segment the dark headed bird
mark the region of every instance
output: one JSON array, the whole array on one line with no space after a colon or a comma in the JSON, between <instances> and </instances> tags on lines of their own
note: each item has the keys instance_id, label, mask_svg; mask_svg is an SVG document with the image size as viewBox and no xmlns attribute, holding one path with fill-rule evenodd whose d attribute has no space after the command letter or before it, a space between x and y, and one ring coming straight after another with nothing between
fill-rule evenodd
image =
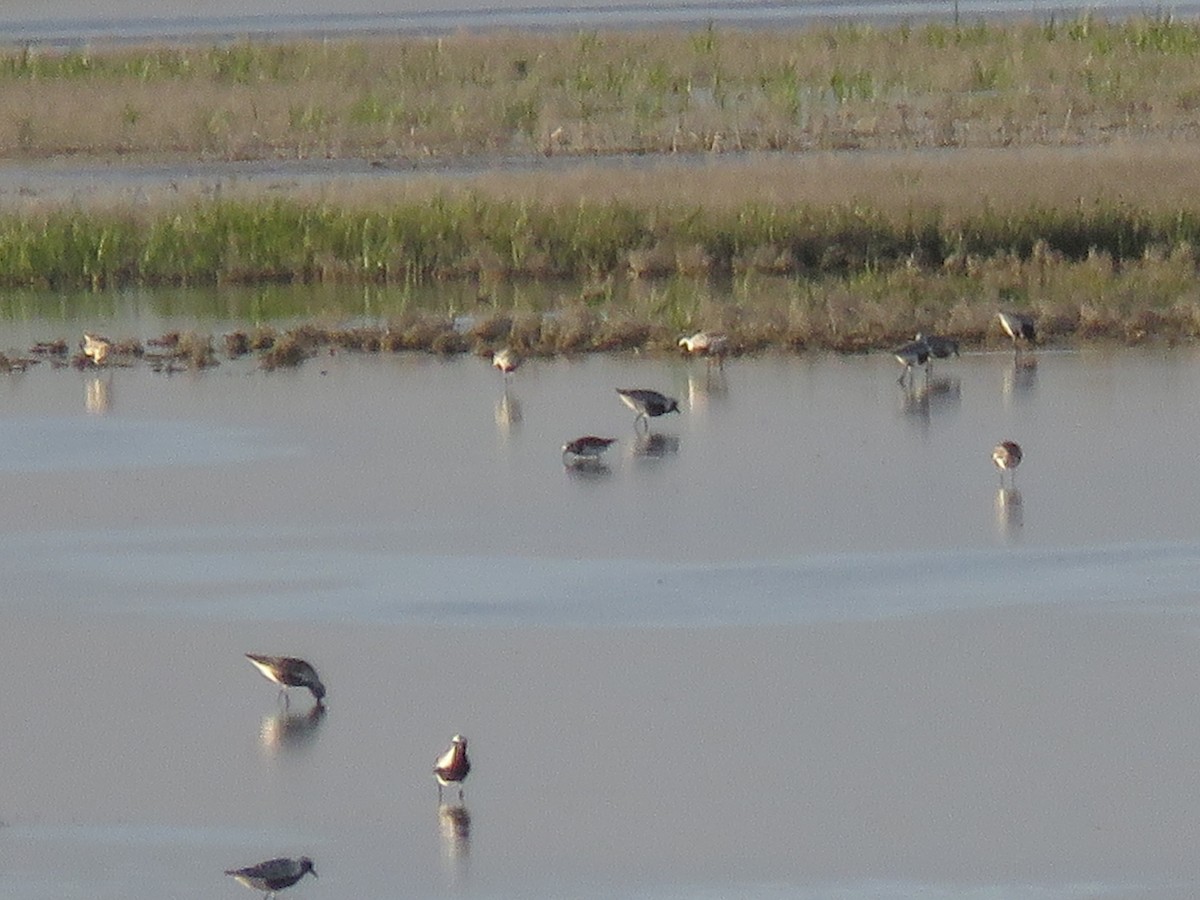
<instances>
[{"instance_id":1,"label":"dark headed bird","mask_svg":"<svg viewBox=\"0 0 1200 900\"><path fill-rule=\"evenodd\" d=\"M572 463L587 462L595 463L606 450L617 440L589 435L578 438L563 445L562 450L564 465L571 465Z\"/></svg>"},{"instance_id":2,"label":"dark headed bird","mask_svg":"<svg viewBox=\"0 0 1200 900\"><path fill-rule=\"evenodd\" d=\"M463 791L462 784L469 773L471 767L467 754L467 739L460 734L456 734L452 737L450 746L435 762L433 771L438 782L439 796L439 804L442 799L443 787L456 782L459 786L459 799L463 798Z\"/></svg>"},{"instance_id":3,"label":"dark headed bird","mask_svg":"<svg viewBox=\"0 0 1200 900\"><path fill-rule=\"evenodd\" d=\"M1031 345L1036 344L1037 338L1034 320L1029 316L1019 313L1001 311L996 314L1003 328L1013 342L1015 351L1018 347L1018 343L1022 338Z\"/></svg>"},{"instance_id":4,"label":"dark headed bird","mask_svg":"<svg viewBox=\"0 0 1200 900\"><path fill-rule=\"evenodd\" d=\"M656 391L644 389L617 389L617 393L625 404L637 413L635 420L635 428L638 422L645 422L647 426L649 417L658 417L671 412L680 413L677 400L666 396Z\"/></svg>"},{"instance_id":5,"label":"dark headed bird","mask_svg":"<svg viewBox=\"0 0 1200 900\"><path fill-rule=\"evenodd\" d=\"M271 656L246 653L246 657L266 678L281 686L281 692L288 701L287 687L302 687L310 690L318 704L322 703L326 691L313 666L301 659L289 657Z\"/></svg>"},{"instance_id":6,"label":"dark headed bird","mask_svg":"<svg viewBox=\"0 0 1200 900\"><path fill-rule=\"evenodd\" d=\"M939 359L946 359L952 356L956 357L960 355L959 341L950 337L935 335L925 335L919 332L914 340L923 343L927 346L932 357Z\"/></svg>"},{"instance_id":7,"label":"dark headed bird","mask_svg":"<svg viewBox=\"0 0 1200 900\"><path fill-rule=\"evenodd\" d=\"M313 862L309 857L302 857L298 859L278 858L262 862L256 865L239 869L225 871L226 875L234 877L238 882L251 889L264 892L264 900L269 900L276 892L291 886L298 882L307 872L317 877Z\"/></svg>"},{"instance_id":8,"label":"dark headed bird","mask_svg":"<svg viewBox=\"0 0 1200 900\"><path fill-rule=\"evenodd\" d=\"M1001 486L1003 486L1004 474L1007 470L1015 478L1015 470L1022 461L1023 455L1020 445L1012 441L1003 441L995 446L992 453L992 460L1000 471Z\"/></svg>"},{"instance_id":9,"label":"dark headed bird","mask_svg":"<svg viewBox=\"0 0 1200 900\"><path fill-rule=\"evenodd\" d=\"M906 379L911 380L913 366L919 365L924 366L928 364L930 353L928 345L922 340L908 343L892 351L895 357L905 368L898 380L899 384L904 384Z\"/></svg>"}]
</instances>

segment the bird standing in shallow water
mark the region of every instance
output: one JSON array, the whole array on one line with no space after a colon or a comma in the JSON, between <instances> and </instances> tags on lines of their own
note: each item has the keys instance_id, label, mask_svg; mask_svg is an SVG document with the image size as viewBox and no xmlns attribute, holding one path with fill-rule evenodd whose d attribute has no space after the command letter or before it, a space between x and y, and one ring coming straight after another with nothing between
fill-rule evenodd
<instances>
[{"instance_id":1,"label":"bird standing in shallow water","mask_svg":"<svg viewBox=\"0 0 1200 900\"><path fill-rule=\"evenodd\" d=\"M520 366L522 361L520 357L516 352L509 348L504 348L493 353L492 365L504 374L505 378L512 374Z\"/></svg>"},{"instance_id":2,"label":"bird standing in shallow water","mask_svg":"<svg viewBox=\"0 0 1200 900\"><path fill-rule=\"evenodd\" d=\"M686 354L706 357L710 366L715 359L719 368L723 368L723 361L728 352L729 346L728 338L725 334L700 331L689 337L680 338L678 345Z\"/></svg>"},{"instance_id":3,"label":"bird standing in shallow water","mask_svg":"<svg viewBox=\"0 0 1200 900\"><path fill-rule=\"evenodd\" d=\"M285 699L285 703L289 702L287 688L292 687L301 687L309 689L318 704L322 704L326 691L313 666L304 660L291 657L271 656L246 653L246 658L268 679L281 686L281 692Z\"/></svg>"},{"instance_id":4,"label":"bird standing in shallow water","mask_svg":"<svg viewBox=\"0 0 1200 900\"><path fill-rule=\"evenodd\" d=\"M234 877L238 882L251 889L264 892L264 898L270 898L278 891L293 885L308 873L317 876L312 859L304 856L298 859L278 858L240 869L226 870L224 874Z\"/></svg>"},{"instance_id":5,"label":"bird standing in shallow water","mask_svg":"<svg viewBox=\"0 0 1200 900\"><path fill-rule=\"evenodd\" d=\"M992 453L992 460L1000 471L1001 486L1003 486L1005 472L1009 471L1015 479L1015 470L1021 462L1023 457L1022 448L1014 441L1003 441L995 446Z\"/></svg>"},{"instance_id":6,"label":"bird standing in shallow water","mask_svg":"<svg viewBox=\"0 0 1200 900\"><path fill-rule=\"evenodd\" d=\"M644 389L617 389L617 393L626 405L637 413L635 420L635 428L638 422L644 422L649 427L648 418L661 416L671 412L680 413L677 400L666 396L656 391Z\"/></svg>"},{"instance_id":7,"label":"bird standing in shallow water","mask_svg":"<svg viewBox=\"0 0 1200 900\"><path fill-rule=\"evenodd\" d=\"M932 358L947 359L952 356L956 357L960 355L959 341L953 338L936 335L927 335L919 333L915 336L915 341L926 345Z\"/></svg>"},{"instance_id":8,"label":"bird standing in shallow water","mask_svg":"<svg viewBox=\"0 0 1200 900\"><path fill-rule=\"evenodd\" d=\"M450 746L435 762L433 771L438 782L439 798L440 804L443 794L443 787L456 782L459 786L459 799L463 798L463 789L462 784L469 773L471 767L467 754L467 739L460 734L456 734L452 737Z\"/></svg>"},{"instance_id":9,"label":"bird standing in shallow water","mask_svg":"<svg viewBox=\"0 0 1200 900\"><path fill-rule=\"evenodd\" d=\"M898 383L903 385L907 379L911 383L913 367L917 365L928 365L930 354L929 346L922 340L917 340L904 345L892 351L895 357L905 368L898 379Z\"/></svg>"},{"instance_id":10,"label":"bird standing in shallow water","mask_svg":"<svg viewBox=\"0 0 1200 900\"><path fill-rule=\"evenodd\" d=\"M604 452L617 440L589 435L578 438L563 445L562 449L564 465L587 462L596 463Z\"/></svg>"},{"instance_id":11,"label":"bird standing in shallow water","mask_svg":"<svg viewBox=\"0 0 1200 900\"><path fill-rule=\"evenodd\" d=\"M84 355L90 359L95 365L100 366L105 362L112 347L112 342L106 338L84 333L82 346Z\"/></svg>"},{"instance_id":12,"label":"bird standing in shallow water","mask_svg":"<svg viewBox=\"0 0 1200 900\"><path fill-rule=\"evenodd\" d=\"M1001 311L996 314L1003 329L1012 340L1015 353L1019 348L1018 340L1024 339L1030 345L1036 344L1037 338L1034 320L1029 316L1019 313Z\"/></svg>"}]
</instances>

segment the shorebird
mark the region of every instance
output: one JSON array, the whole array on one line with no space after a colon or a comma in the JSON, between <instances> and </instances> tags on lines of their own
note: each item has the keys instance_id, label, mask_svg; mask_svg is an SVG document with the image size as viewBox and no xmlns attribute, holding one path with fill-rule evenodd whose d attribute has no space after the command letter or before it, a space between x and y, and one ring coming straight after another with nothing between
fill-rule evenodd
<instances>
[{"instance_id":1,"label":"shorebird","mask_svg":"<svg viewBox=\"0 0 1200 900\"><path fill-rule=\"evenodd\" d=\"M506 378L512 373L521 365L522 361L520 357L516 352L509 348L504 348L495 352L492 359L492 365L504 374Z\"/></svg>"},{"instance_id":2,"label":"shorebird","mask_svg":"<svg viewBox=\"0 0 1200 900\"><path fill-rule=\"evenodd\" d=\"M443 754L436 759L433 771L438 782L439 798L439 805L442 801L443 787L456 782L459 786L459 800L463 798L463 789L462 784L469 773L471 767L467 754L467 739L460 734L456 734L452 737L450 746Z\"/></svg>"},{"instance_id":3,"label":"shorebird","mask_svg":"<svg viewBox=\"0 0 1200 900\"><path fill-rule=\"evenodd\" d=\"M930 350L927 344L922 340L917 340L904 345L892 351L895 357L905 368L898 380L898 384L904 384L907 377L911 382L912 370L915 365L927 365L930 357Z\"/></svg>"},{"instance_id":4,"label":"shorebird","mask_svg":"<svg viewBox=\"0 0 1200 900\"><path fill-rule=\"evenodd\" d=\"M926 335L919 333L915 337L916 342L924 343L927 347L931 356L938 359L946 359L952 356L956 357L960 355L959 341L953 338L935 335Z\"/></svg>"},{"instance_id":5,"label":"shorebird","mask_svg":"<svg viewBox=\"0 0 1200 900\"><path fill-rule=\"evenodd\" d=\"M728 352L729 346L728 336L724 334L701 331L689 337L683 337L678 341L678 345L687 355L705 356L710 366L715 359L719 367L723 368L723 361Z\"/></svg>"},{"instance_id":6,"label":"shorebird","mask_svg":"<svg viewBox=\"0 0 1200 900\"><path fill-rule=\"evenodd\" d=\"M106 338L84 333L82 347L84 355L92 360L95 365L99 366L104 363L112 347L112 342Z\"/></svg>"},{"instance_id":7,"label":"shorebird","mask_svg":"<svg viewBox=\"0 0 1200 900\"><path fill-rule=\"evenodd\" d=\"M318 704L322 704L326 691L314 667L304 660L296 658L253 654L247 653L246 658L268 679L281 686L281 693L288 702L287 687L303 687L309 689Z\"/></svg>"},{"instance_id":8,"label":"shorebird","mask_svg":"<svg viewBox=\"0 0 1200 900\"><path fill-rule=\"evenodd\" d=\"M1013 474L1009 477L1015 477L1015 470L1021 462L1023 457L1022 448L1014 441L1002 441L994 447L992 454L992 460L999 470L1001 486L1003 486L1005 470Z\"/></svg>"},{"instance_id":9,"label":"shorebird","mask_svg":"<svg viewBox=\"0 0 1200 900\"><path fill-rule=\"evenodd\" d=\"M625 404L637 413L635 420L635 428L638 422L644 422L649 427L648 421L649 417L656 417L664 415L670 412L680 413L677 400L666 396L656 391L644 389L617 389L617 393Z\"/></svg>"},{"instance_id":10,"label":"shorebird","mask_svg":"<svg viewBox=\"0 0 1200 900\"><path fill-rule=\"evenodd\" d=\"M606 438L589 435L573 440L563 445L562 450L564 465L586 462L596 463L600 457L617 439Z\"/></svg>"},{"instance_id":11,"label":"shorebird","mask_svg":"<svg viewBox=\"0 0 1200 900\"><path fill-rule=\"evenodd\" d=\"M1013 343L1015 352L1018 348L1018 340L1023 339L1031 345L1036 344L1037 340L1035 325L1033 318L1024 314L1018 313L1001 311L996 314L1002 327Z\"/></svg>"},{"instance_id":12,"label":"shorebird","mask_svg":"<svg viewBox=\"0 0 1200 900\"><path fill-rule=\"evenodd\" d=\"M262 862L256 865L234 870L226 870L224 874L232 877L240 883L251 889L264 892L264 900L268 900L278 891L294 885L308 872L317 877L312 859L305 857L295 859L283 857Z\"/></svg>"}]
</instances>

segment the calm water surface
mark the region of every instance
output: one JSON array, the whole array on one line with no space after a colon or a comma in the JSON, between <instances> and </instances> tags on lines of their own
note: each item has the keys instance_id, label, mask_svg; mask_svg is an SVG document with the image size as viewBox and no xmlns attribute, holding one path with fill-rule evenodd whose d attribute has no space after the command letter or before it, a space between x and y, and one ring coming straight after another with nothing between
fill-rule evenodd
<instances>
[{"instance_id":1,"label":"calm water surface","mask_svg":"<svg viewBox=\"0 0 1200 900\"><path fill-rule=\"evenodd\" d=\"M168 377L138 366L89 374L40 366L0 381L0 617L0 713L7 726L0 757L0 898L251 896L220 872L281 854L314 856L320 876L288 892L294 897L1182 897L1195 895L1200 718L1194 716L1200 546L1194 466L1200 362L1194 350L1047 352L1018 369L1008 353L969 355L902 389L890 356L733 359L722 374L674 359L625 356L528 362L507 386L481 359L337 354L269 375L244 362ZM317 663L331 692L323 718L299 695L288 711L240 655L247 651L302 654ZM476 760L463 808L439 808L429 766L454 731L467 733ZM649 386L678 396L684 409L639 437L615 387ZM585 432L619 438L603 471L564 471L559 445ZM1020 440L1027 454L1013 490L1001 490L988 454L1000 438Z\"/></svg>"}]
</instances>

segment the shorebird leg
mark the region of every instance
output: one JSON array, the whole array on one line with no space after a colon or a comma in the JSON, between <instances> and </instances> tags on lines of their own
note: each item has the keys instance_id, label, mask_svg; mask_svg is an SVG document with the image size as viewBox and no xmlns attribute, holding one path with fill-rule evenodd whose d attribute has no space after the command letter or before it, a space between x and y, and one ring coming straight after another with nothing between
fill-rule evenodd
<instances>
[{"instance_id":1,"label":"shorebird leg","mask_svg":"<svg viewBox=\"0 0 1200 900\"><path fill-rule=\"evenodd\" d=\"M639 424L643 427L645 431L649 432L649 417L644 413L639 413L635 420L635 431L639 430Z\"/></svg>"},{"instance_id":2,"label":"shorebird leg","mask_svg":"<svg viewBox=\"0 0 1200 900\"><path fill-rule=\"evenodd\" d=\"M438 796L439 806L442 802L443 798L443 785L439 780L438 785Z\"/></svg>"}]
</instances>

